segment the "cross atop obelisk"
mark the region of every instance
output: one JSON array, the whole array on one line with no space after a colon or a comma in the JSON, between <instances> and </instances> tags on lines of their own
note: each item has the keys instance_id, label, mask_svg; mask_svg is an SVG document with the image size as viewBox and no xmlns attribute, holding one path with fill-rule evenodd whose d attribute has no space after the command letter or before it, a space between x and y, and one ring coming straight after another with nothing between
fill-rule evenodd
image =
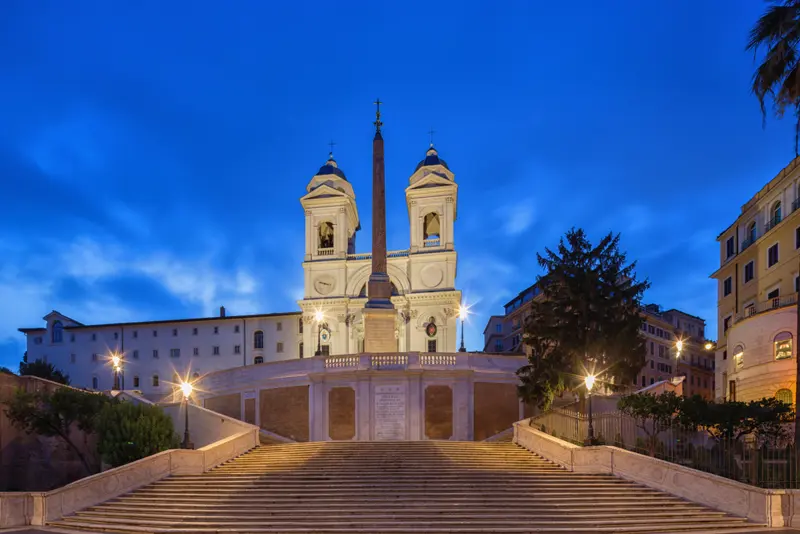
<instances>
[{"instance_id":1,"label":"cross atop obelisk","mask_svg":"<svg viewBox=\"0 0 800 534\"><path fill-rule=\"evenodd\" d=\"M397 344L395 336L395 313L391 298L391 285L387 270L386 235L385 186L384 145L381 130L380 100L376 99L375 103L377 107L375 125L376 129L373 142L372 255L372 268L367 287L368 299L363 312L365 331L365 352L393 352L397 350Z\"/></svg>"}]
</instances>

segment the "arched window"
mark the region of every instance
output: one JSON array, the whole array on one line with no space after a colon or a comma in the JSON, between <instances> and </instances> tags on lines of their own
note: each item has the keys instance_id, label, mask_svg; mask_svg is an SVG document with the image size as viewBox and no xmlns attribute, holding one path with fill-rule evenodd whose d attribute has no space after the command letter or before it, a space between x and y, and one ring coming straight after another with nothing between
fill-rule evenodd
<instances>
[{"instance_id":1,"label":"arched window","mask_svg":"<svg viewBox=\"0 0 800 534\"><path fill-rule=\"evenodd\" d=\"M139 388L140 386L140 377L137 375L136 374L133 378L133 387L135 388Z\"/></svg>"},{"instance_id":2,"label":"arched window","mask_svg":"<svg viewBox=\"0 0 800 534\"><path fill-rule=\"evenodd\" d=\"M262 364L264 363L264 359L262 356L258 356L254 358L254 364Z\"/></svg>"},{"instance_id":3,"label":"arched window","mask_svg":"<svg viewBox=\"0 0 800 534\"><path fill-rule=\"evenodd\" d=\"M774 339L774 358L777 360L792 358L793 345L792 333L785 331L777 334Z\"/></svg>"},{"instance_id":4,"label":"arched window","mask_svg":"<svg viewBox=\"0 0 800 534\"><path fill-rule=\"evenodd\" d=\"M423 236L424 240L437 239L440 237L440 222L438 213L434 212L424 215L423 226Z\"/></svg>"},{"instance_id":5,"label":"arched window","mask_svg":"<svg viewBox=\"0 0 800 534\"><path fill-rule=\"evenodd\" d=\"M326 221L319 225L319 249L334 248L334 231L333 224Z\"/></svg>"},{"instance_id":6,"label":"arched window","mask_svg":"<svg viewBox=\"0 0 800 534\"><path fill-rule=\"evenodd\" d=\"M92 388L96 390L98 389L98 378L96 377L92 377Z\"/></svg>"},{"instance_id":7,"label":"arched window","mask_svg":"<svg viewBox=\"0 0 800 534\"><path fill-rule=\"evenodd\" d=\"M198 372L194 372L192 376L193 380L196 380L200 378L200 376Z\"/></svg>"},{"instance_id":8,"label":"arched window","mask_svg":"<svg viewBox=\"0 0 800 534\"><path fill-rule=\"evenodd\" d=\"M792 406L793 402L793 395L791 389L782 388L777 391L774 396L776 400L783 402Z\"/></svg>"},{"instance_id":9,"label":"arched window","mask_svg":"<svg viewBox=\"0 0 800 534\"><path fill-rule=\"evenodd\" d=\"M63 324L59 321L55 321L52 326L52 343L61 343L63 339Z\"/></svg>"},{"instance_id":10,"label":"arched window","mask_svg":"<svg viewBox=\"0 0 800 534\"><path fill-rule=\"evenodd\" d=\"M770 227L773 226L781 221L781 201L776 201L773 205L770 211Z\"/></svg>"},{"instance_id":11,"label":"arched window","mask_svg":"<svg viewBox=\"0 0 800 534\"><path fill-rule=\"evenodd\" d=\"M263 331L258 331L254 332L254 348L257 349L263 349L264 347L264 338Z\"/></svg>"},{"instance_id":12,"label":"arched window","mask_svg":"<svg viewBox=\"0 0 800 534\"><path fill-rule=\"evenodd\" d=\"M159 385L159 376L156 374L155 373L152 377L152 386L154 387L158 387Z\"/></svg>"},{"instance_id":13,"label":"arched window","mask_svg":"<svg viewBox=\"0 0 800 534\"><path fill-rule=\"evenodd\" d=\"M733 359L734 357L736 367L742 367L744 358L744 346L740 344L735 346L733 354Z\"/></svg>"}]
</instances>

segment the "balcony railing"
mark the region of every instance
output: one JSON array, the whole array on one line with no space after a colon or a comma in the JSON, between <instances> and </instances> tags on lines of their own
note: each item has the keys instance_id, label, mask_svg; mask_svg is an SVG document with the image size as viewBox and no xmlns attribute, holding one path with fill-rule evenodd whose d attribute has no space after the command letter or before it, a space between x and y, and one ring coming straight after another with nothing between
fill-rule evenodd
<instances>
[{"instance_id":1,"label":"balcony railing","mask_svg":"<svg viewBox=\"0 0 800 534\"><path fill-rule=\"evenodd\" d=\"M372 253L358 253L356 254L348 254L347 257L348 260L368 260L372 258ZM387 258L406 257L409 255L409 250L404 250L387 251Z\"/></svg>"},{"instance_id":2,"label":"balcony railing","mask_svg":"<svg viewBox=\"0 0 800 534\"><path fill-rule=\"evenodd\" d=\"M765 226L765 233L769 231L782 221L780 213L769 220Z\"/></svg>"},{"instance_id":3,"label":"balcony railing","mask_svg":"<svg viewBox=\"0 0 800 534\"><path fill-rule=\"evenodd\" d=\"M746 239L742 242L741 246L741 250L743 251L749 247L751 245L758 239L754 236Z\"/></svg>"},{"instance_id":4,"label":"balcony railing","mask_svg":"<svg viewBox=\"0 0 800 534\"><path fill-rule=\"evenodd\" d=\"M318 248L317 253L318 256L333 256L334 254L334 249L335 248L332 247L328 248Z\"/></svg>"},{"instance_id":5,"label":"balcony railing","mask_svg":"<svg viewBox=\"0 0 800 534\"><path fill-rule=\"evenodd\" d=\"M797 294L794 293L789 295L781 296L752 304L746 307L740 312L736 314L734 323L737 323L761 313L785 307L792 306L797 304Z\"/></svg>"},{"instance_id":6,"label":"balcony railing","mask_svg":"<svg viewBox=\"0 0 800 534\"><path fill-rule=\"evenodd\" d=\"M423 246L427 248L428 247L436 247L440 246L440 239L441 238L437 237L435 238L425 239L423 242Z\"/></svg>"}]
</instances>

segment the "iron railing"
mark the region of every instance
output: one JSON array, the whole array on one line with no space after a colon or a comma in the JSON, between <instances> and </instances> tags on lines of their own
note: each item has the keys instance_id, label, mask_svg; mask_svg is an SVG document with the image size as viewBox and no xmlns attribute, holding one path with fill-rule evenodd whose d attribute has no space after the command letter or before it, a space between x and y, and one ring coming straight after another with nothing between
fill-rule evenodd
<instances>
[{"instance_id":1,"label":"iron railing","mask_svg":"<svg viewBox=\"0 0 800 534\"><path fill-rule=\"evenodd\" d=\"M798 455L790 438L793 434L793 425L787 425L782 436L777 438L768 438L749 435L734 439L718 439L703 430L686 429L676 424L656 425L648 421L643 422L618 412L594 413L592 419L596 445L610 445L759 487L765 488L800 489L800 477ZM530 420L530 425L544 432L577 445L584 445L588 436L588 415L568 409L553 409Z\"/></svg>"},{"instance_id":2,"label":"iron railing","mask_svg":"<svg viewBox=\"0 0 800 534\"><path fill-rule=\"evenodd\" d=\"M761 313L789 306L797 305L797 293L793 293L791 294L777 297L763 301L757 302L744 307L742 312L737 313L733 322L737 323Z\"/></svg>"}]
</instances>

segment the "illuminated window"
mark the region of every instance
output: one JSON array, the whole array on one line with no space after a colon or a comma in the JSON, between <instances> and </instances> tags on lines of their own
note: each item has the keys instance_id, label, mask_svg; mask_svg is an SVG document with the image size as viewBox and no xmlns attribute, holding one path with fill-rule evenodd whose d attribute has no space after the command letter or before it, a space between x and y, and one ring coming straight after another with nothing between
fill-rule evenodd
<instances>
[{"instance_id":1,"label":"illuminated window","mask_svg":"<svg viewBox=\"0 0 800 534\"><path fill-rule=\"evenodd\" d=\"M792 333L784 331L776 335L774 339L774 358L777 360L792 358Z\"/></svg>"},{"instance_id":2,"label":"illuminated window","mask_svg":"<svg viewBox=\"0 0 800 534\"><path fill-rule=\"evenodd\" d=\"M782 388L777 391L774 396L776 400L783 402L792 406L793 402L793 397L791 389Z\"/></svg>"},{"instance_id":3,"label":"illuminated window","mask_svg":"<svg viewBox=\"0 0 800 534\"><path fill-rule=\"evenodd\" d=\"M736 367L743 367L744 349L742 345L737 345L734 350L733 359L734 357Z\"/></svg>"}]
</instances>

